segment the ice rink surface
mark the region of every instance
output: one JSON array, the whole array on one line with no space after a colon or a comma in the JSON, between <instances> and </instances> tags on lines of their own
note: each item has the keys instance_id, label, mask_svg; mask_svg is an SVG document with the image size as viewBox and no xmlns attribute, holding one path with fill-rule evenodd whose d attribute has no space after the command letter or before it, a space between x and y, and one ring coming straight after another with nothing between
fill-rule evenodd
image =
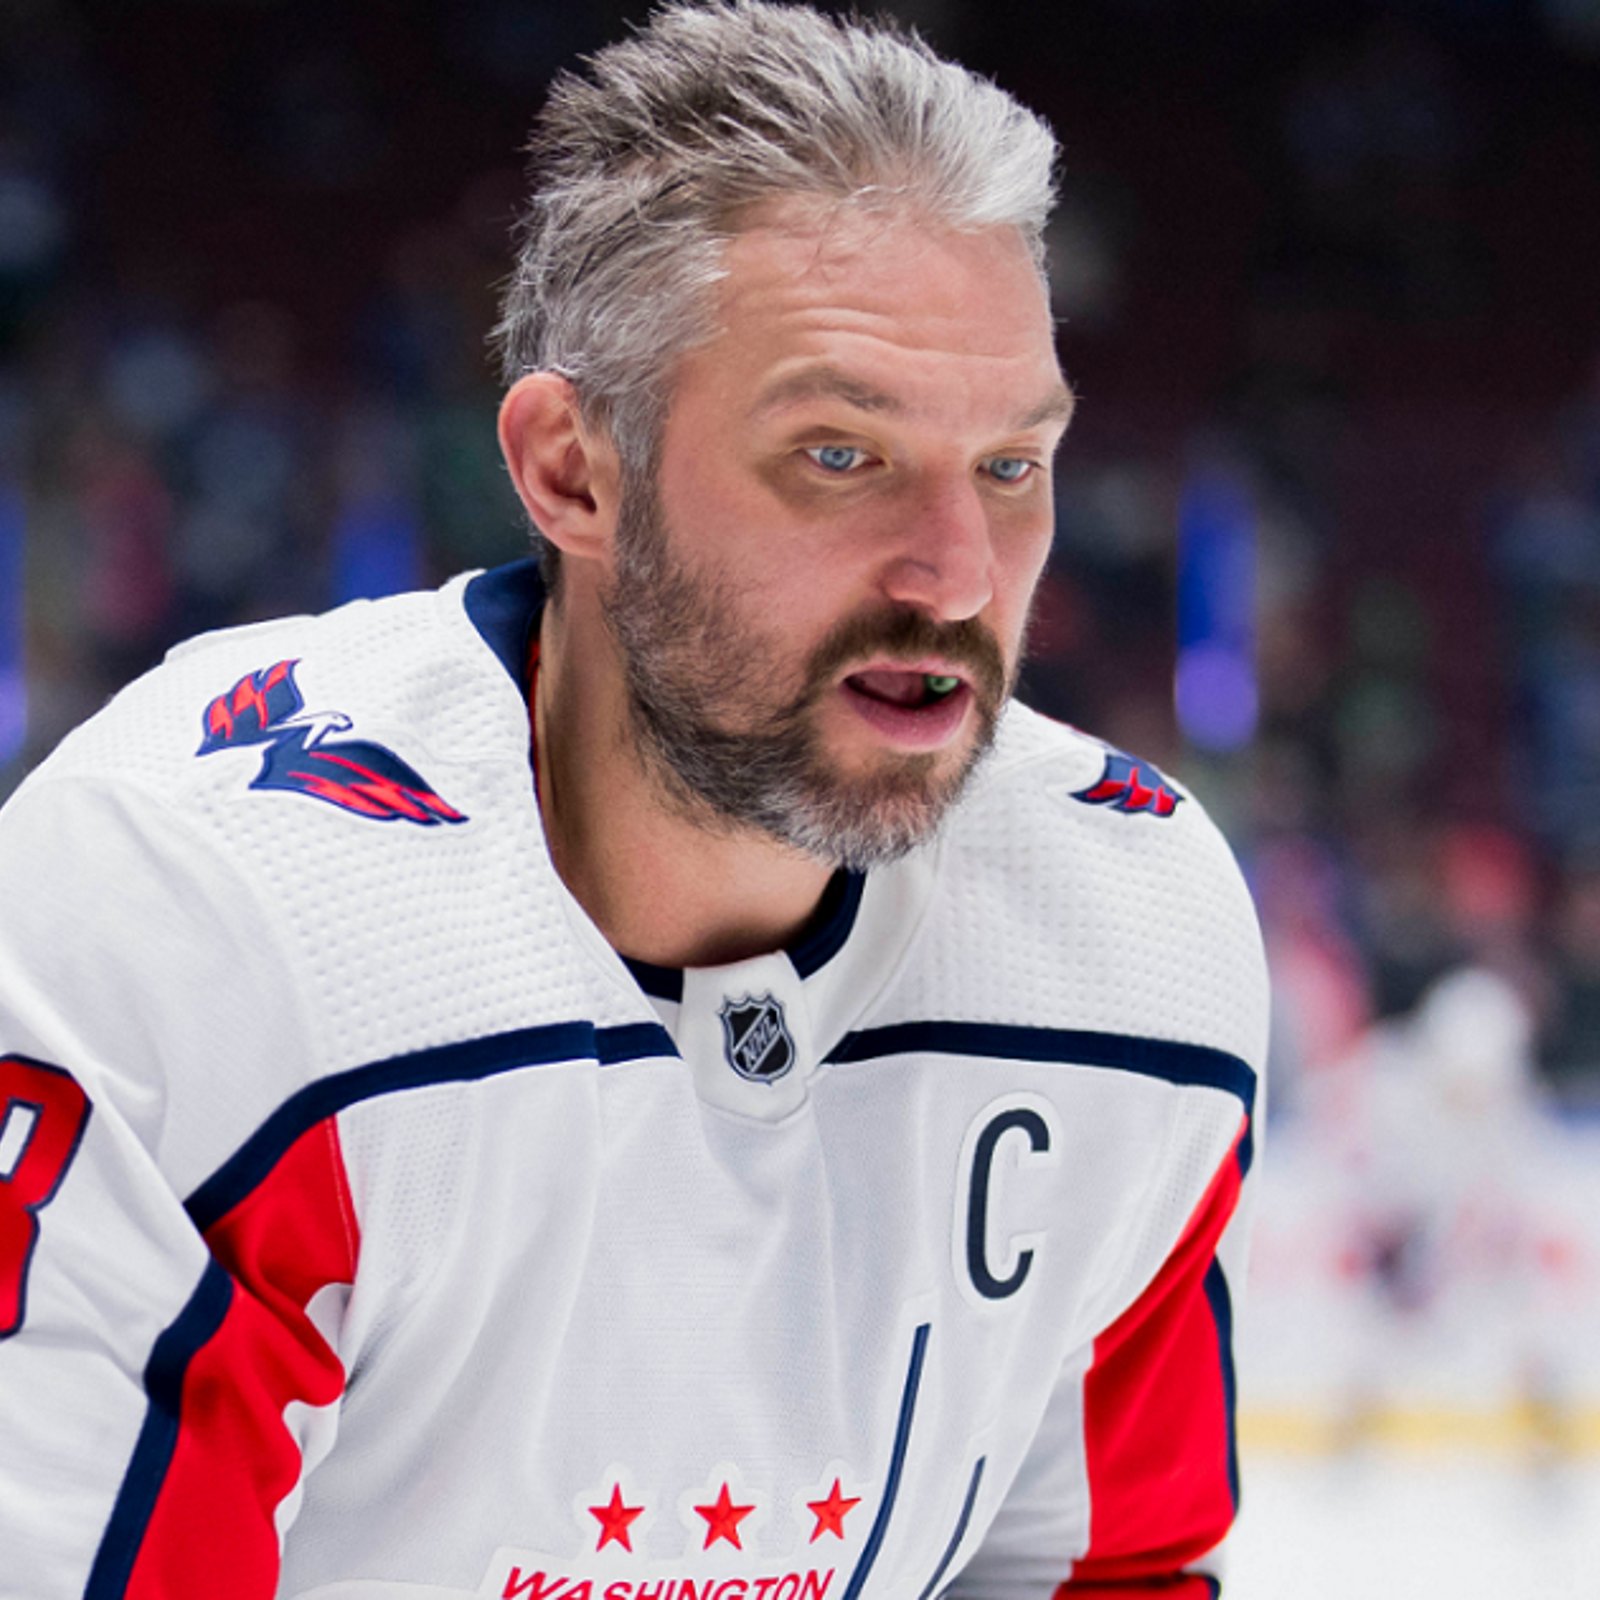
<instances>
[{"instance_id":1,"label":"ice rink surface","mask_svg":"<svg viewBox=\"0 0 1600 1600\"><path fill-rule=\"evenodd\" d=\"M1600 1600L1600 1460L1591 1457L1535 1468L1487 1453L1477 1458L1358 1452L1342 1457L1301 1457L1258 1453L1244 1459L1242 1504L1225 1600L1576 1600Z\"/></svg>"}]
</instances>

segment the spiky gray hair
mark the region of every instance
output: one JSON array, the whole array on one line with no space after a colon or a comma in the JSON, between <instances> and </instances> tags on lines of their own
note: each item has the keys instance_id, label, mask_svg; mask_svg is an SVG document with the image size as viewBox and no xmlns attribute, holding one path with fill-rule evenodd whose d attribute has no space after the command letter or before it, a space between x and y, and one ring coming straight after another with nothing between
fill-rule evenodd
<instances>
[{"instance_id":1,"label":"spiky gray hair","mask_svg":"<svg viewBox=\"0 0 1600 1600\"><path fill-rule=\"evenodd\" d=\"M935 55L921 40L888 21L835 20L804 6L752 0L711 0L664 6L641 31L556 78L530 141L532 197L521 222L519 252L495 335L507 384L528 372L553 369L572 380L586 421L610 434L627 474L645 473L654 459L676 359L714 332L712 286L721 275L723 249L753 206L788 195L902 208L959 231L1006 224L1018 228L1043 272L1043 232L1054 197L1055 138L1044 122L995 85Z\"/></svg>"}]
</instances>

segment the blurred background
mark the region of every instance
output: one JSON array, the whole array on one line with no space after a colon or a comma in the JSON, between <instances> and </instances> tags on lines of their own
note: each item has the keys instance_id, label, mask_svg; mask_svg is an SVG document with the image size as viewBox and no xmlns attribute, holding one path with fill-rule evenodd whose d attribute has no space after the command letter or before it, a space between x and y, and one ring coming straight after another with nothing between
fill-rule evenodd
<instances>
[{"instance_id":1,"label":"blurred background","mask_svg":"<svg viewBox=\"0 0 1600 1600\"><path fill-rule=\"evenodd\" d=\"M1025 698L1175 773L1218 815L1238 848L1262 908L1277 992L1270 1133L1242 1382L1247 1498L1237 1595L1478 1594L1600 1595L1600 339L1600 0L1061 0L909 0L887 8L1048 115L1065 145L1052 281L1064 364L1083 400L1058 471L1059 521ZM525 538L493 444L497 387L485 345L521 185L519 147L552 70L644 15L644 4L529 0L315 4L300 0L0 0L0 797L76 722L193 631L417 585L522 554Z\"/></svg>"}]
</instances>

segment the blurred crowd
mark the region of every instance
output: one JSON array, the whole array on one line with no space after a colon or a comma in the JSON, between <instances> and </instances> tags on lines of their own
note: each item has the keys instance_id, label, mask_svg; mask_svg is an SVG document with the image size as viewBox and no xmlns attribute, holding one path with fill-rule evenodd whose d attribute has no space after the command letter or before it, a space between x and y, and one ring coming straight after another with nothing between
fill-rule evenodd
<instances>
[{"instance_id":1,"label":"blurred crowd","mask_svg":"<svg viewBox=\"0 0 1600 1600\"><path fill-rule=\"evenodd\" d=\"M1581 0L1415 0L1385 4L1085 0L1050 8L1008 0L911 0L887 7L1051 116L1065 145L1053 284L1065 365L1083 401L1059 469L1057 549L1039 606L1026 698L1172 770L1196 789L1240 846L1264 915L1278 995L1275 1065L1281 1111L1314 1108L1367 1040L1463 968L1493 975L1527 1012L1530 1061L1545 1095L1574 1116L1600 1106L1600 296L1600 9ZM303 0L10 0L0 15L0 796L68 729L179 638L203 629L425 583L521 554L526 538L493 444L497 382L485 347L520 185L517 150L549 74L646 7L537 0L315 7ZM1199 612L1232 614L1232 658L1196 652L1187 700L1175 696L1189 548Z\"/></svg>"}]
</instances>

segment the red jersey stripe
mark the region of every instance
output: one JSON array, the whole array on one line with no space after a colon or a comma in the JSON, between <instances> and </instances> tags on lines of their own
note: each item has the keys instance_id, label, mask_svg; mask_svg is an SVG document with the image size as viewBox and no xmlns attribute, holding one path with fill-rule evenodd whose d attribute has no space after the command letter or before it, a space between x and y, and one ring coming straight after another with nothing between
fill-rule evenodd
<instances>
[{"instance_id":1,"label":"red jersey stripe","mask_svg":"<svg viewBox=\"0 0 1600 1600\"><path fill-rule=\"evenodd\" d=\"M1237 1204L1242 1178L1236 1140L1167 1260L1140 1298L1098 1339L1084 1385L1085 1444L1090 1501L1090 1539L1087 1551L1058 1593L1062 1600L1159 1595L1172 1600L1203 1600L1216 1591L1212 1579L1180 1576L1183 1569L1221 1541L1234 1519L1232 1360L1215 1301L1221 1271L1215 1260L1218 1243Z\"/></svg>"},{"instance_id":2,"label":"red jersey stripe","mask_svg":"<svg viewBox=\"0 0 1600 1600\"><path fill-rule=\"evenodd\" d=\"M1185 1574L1162 1578L1132 1580L1124 1583L1087 1584L1069 1583L1057 1592L1074 1600L1218 1600L1221 1588L1215 1579L1197 1574Z\"/></svg>"},{"instance_id":3,"label":"red jersey stripe","mask_svg":"<svg viewBox=\"0 0 1600 1600\"><path fill-rule=\"evenodd\" d=\"M207 1595L211 1581L232 1600L268 1600L276 1592L280 1555L273 1515L301 1476L300 1455L283 1419L291 1400L318 1407L339 1399L345 1384L343 1365L306 1313L311 1298L325 1285L354 1283L359 1238L335 1123L331 1118L313 1126L292 1145L262 1183L207 1230L206 1241L234 1282L234 1292L217 1331L194 1354L183 1377L176 1443L125 1590L129 1600Z\"/></svg>"}]
</instances>

